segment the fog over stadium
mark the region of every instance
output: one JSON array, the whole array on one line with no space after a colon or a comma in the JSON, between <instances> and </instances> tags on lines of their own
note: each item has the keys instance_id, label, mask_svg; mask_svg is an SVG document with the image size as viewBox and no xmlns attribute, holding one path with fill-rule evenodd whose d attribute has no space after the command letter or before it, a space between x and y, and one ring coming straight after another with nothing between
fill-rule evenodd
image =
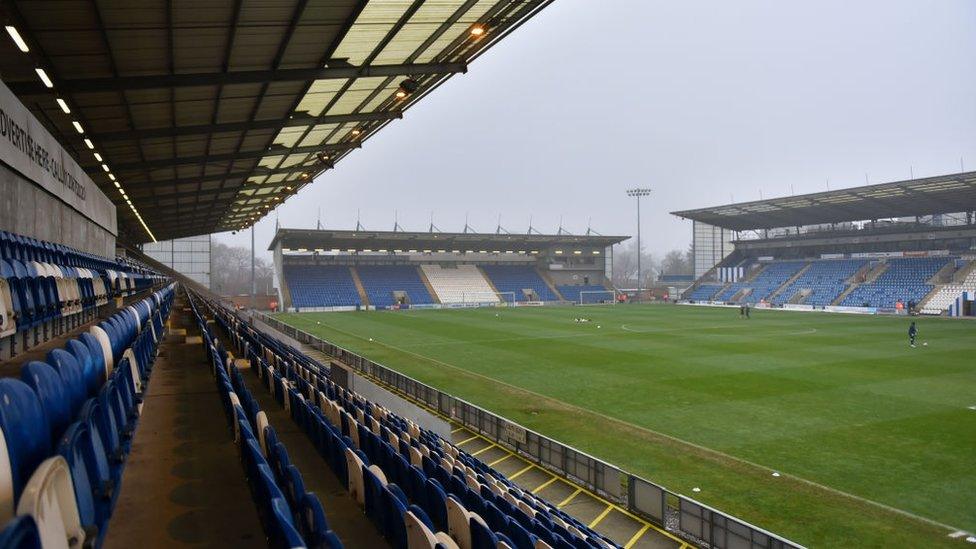
<instances>
[{"instance_id":1,"label":"fog over stadium","mask_svg":"<svg viewBox=\"0 0 976 549\"><path fill-rule=\"evenodd\" d=\"M727 3L562 0L553 4L475 63L469 73L453 79L354 152L256 225L257 252L264 255L278 219L282 227L313 228L320 213L326 228L354 229L358 216L368 230L391 230L395 213L405 230L426 230L433 211L435 224L444 231L461 231L466 220L480 232L494 232L498 219L511 232L525 232L530 219L541 232L555 232L560 222L572 233L584 233L591 218L593 229L604 234L635 234L634 204L623 192L630 186L650 186L654 193L643 205L644 247L655 254L690 245L690 223L668 215L669 211L817 191L831 189L963 171L976 167L976 82L976 4L965 0L926 3L899 1L785 3L755 0ZM216 236L219 242L249 247L248 231Z\"/></svg>"}]
</instances>

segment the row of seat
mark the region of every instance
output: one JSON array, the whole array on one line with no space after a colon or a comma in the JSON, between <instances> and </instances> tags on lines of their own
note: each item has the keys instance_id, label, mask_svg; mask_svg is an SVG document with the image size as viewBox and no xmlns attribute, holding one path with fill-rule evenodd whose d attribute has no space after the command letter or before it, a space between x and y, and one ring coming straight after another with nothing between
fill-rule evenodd
<instances>
[{"instance_id":1,"label":"row of seat","mask_svg":"<svg viewBox=\"0 0 976 549\"><path fill-rule=\"evenodd\" d=\"M286 263L283 267L283 275L290 292L293 307L300 309L322 307L353 306L361 305L361 300L349 267L345 266L323 265L294 265Z\"/></svg>"},{"instance_id":2,"label":"row of seat","mask_svg":"<svg viewBox=\"0 0 976 549\"><path fill-rule=\"evenodd\" d=\"M481 268L499 292L511 292L515 294L516 301L527 301L531 299L524 290L531 290L535 295L533 300L542 301L559 301L559 297L555 294L533 265L485 265Z\"/></svg>"},{"instance_id":3,"label":"row of seat","mask_svg":"<svg viewBox=\"0 0 976 549\"><path fill-rule=\"evenodd\" d=\"M61 245L0 231L0 339L21 332L27 332L56 320L69 317L105 304L111 297L126 296L150 287L164 279L158 274L74 250Z\"/></svg>"},{"instance_id":4,"label":"row of seat","mask_svg":"<svg viewBox=\"0 0 976 549\"><path fill-rule=\"evenodd\" d=\"M443 547L566 548L617 547L612 542L544 500L520 489L503 475L435 434L333 383L322 366L292 348L256 330L219 305L208 303L218 324L231 336L235 348L250 360L251 369L312 440L320 453L374 522L395 547Z\"/></svg>"},{"instance_id":5,"label":"row of seat","mask_svg":"<svg viewBox=\"0 0 976 549\"><path fill-rule=\"evenodd\" d=\"M772 300L773 304L800 303L817 306L824 306L831 305L844 291L849 286L847 281L867 265L867 260L861 259L823 259L810 262L810 267L792 282L780 291ZM808 293L800 302L793 299L803 292Z\"/></svg>"},{"instance_id":6,"label":"row of seat","mask_svg":"<svg viewBox=\"0 0 976 549\"><path fill-rule=\"evenodd\" d=\"M0 547L21 547L68 548L101 546L119 490L125 461L141 410L141 400L165 327L174 292L173 284L119 311L59 349L50 350L45 361L31 361L21 367L21 379L0 379L0 521L7 524L0 536Z\"/></svg>"},{"instance_id":7,"label":"row of seat","mask_svg":"<svg viewBox=\"0 0 976 549\"><path fill-rule=\"evenodd\" d=\"M426 286L420 276L417 267L412 265L364 265L356 268L360 280L369 300L370 305L377 307L388 307L397 303L394 292L403 292L408 298L410 304L429 304L434 302Z\"/></svg>"},{"instance_id":8,"label":"row of seat","mask_svg":"<svg viewBox=\"0 0 976 549\"><path fill-rule=\"evenodd\" d=\"M954 258L946 257L920 257L918 258L894 258L886 260L887 267L874 281L861 284L845 297L841 304L848 306L860 306L894 308L899 300L906 305L910 302L919 302L935 287L927 282Z\"/></svg>"},{"instance_id":9,"label":"row of seat","mask_svg":"<svg viewBox=\"0 0 976 549\"><path fill-rule=\"evenodd\" d=\"M207 324L205 315L201 313L194 299L190 296L190 305L203 337L203 343L210 357L212 370L228 419L232 426L247 478L271 547L292 548L302 547L335 549L343 546L340 540L329 528L321 502L315 494L305 490L302 475L298 468L290 463L287 450L268 421L267 417L251 394L233 360Z\"/></svg>"},{"instance_id":10,"label":"row of seat","mask_svg":"<svg viewBox=\"0 0 976 549\"><path fill-rule=\"evenodd\" d=\"M564 298L574 303L585 304L589 304L607 302L613 302L614 298L614 293L601 285L590 285L561 285L557 288Z\"/></svg>"}]
</instances>

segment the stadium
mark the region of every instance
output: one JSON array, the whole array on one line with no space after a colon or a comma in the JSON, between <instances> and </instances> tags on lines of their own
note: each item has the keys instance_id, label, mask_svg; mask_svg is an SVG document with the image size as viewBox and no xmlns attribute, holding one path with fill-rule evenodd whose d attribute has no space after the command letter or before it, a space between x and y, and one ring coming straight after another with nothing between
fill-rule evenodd
<instances>
[{"instance_id":1,"label":"stadium","mask_svg":"<svg viewBox=\"0 0 976 549\"><path fill-rule=\"evenodd\" d=\"M976 322L976 172L959 169L796 194L748 201L713 199L734 179L726 162L712 186L695 187L699 166L672 166L676 191L665 201L645 186L642 161L552 130L545 142L573 144L553 157L543 146L528 153L545 158L546 180L520 181L519 149L531 149L531 85L520 70L544 76L549 69L530 60L527 44L552 52L567 12L593 10L583 18L610 44L594 13L612 10L542 0L149 2L3 1L0 46L0 548L214 547L455 549L971 547L976 543ZM583 128L588 116L617 118L620 141L645 142L624 130L631 115L592 107L623 98L584 84L582 76L556 86L588 97L570 117ZM459 96L483 123L457 143L438 142L431 128L462 125L460 112L430 125ZM529 213L529 229L477 231L468 220L499 204L508 216ZM541 230L532 223L562 211L594 212L584 230ZM395 207L391 230L366 229L358 207L371 216ZM434 224L434 205L466 221L453 233ZM489 113L493 93L513 119L526 127L513 129ZM493 125L505 128L497 149L477 146ZM421 230L405 230L399 215L429 219ZM321 221L323 205L332 217L357 221L352 229ZM454 77L472 72L480 96ZM378 164L398 176L393 184L375 175ZM701 152L675 128L672 142ZM342 187L343 170L360 174L353 187ZM652 257L672 241L688 247ZM485 186L481 177L515 180ZM626 76L598 69L607 81Z\"/></svg>"}]
</instances>

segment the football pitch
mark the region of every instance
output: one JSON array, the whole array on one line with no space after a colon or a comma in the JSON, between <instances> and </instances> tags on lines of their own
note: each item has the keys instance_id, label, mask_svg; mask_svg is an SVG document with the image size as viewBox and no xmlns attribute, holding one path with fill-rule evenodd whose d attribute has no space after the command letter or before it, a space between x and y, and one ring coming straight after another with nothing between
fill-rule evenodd
<instances>
[{"instance_id":1,"label":"football pitch","mask_svg":"<svg viewBox=\"0 0 976 549\"><path fill-rule=\"evenodd\" d=\"M920 317L918 348L908 347L908 318L753 310L751 319L740 319L738 309L660 305L624 306L495 308L388 312L279 314L279 319L664 486L799 542L815 547L890 547L973 546L948 535L954 530L976 530L976 322ZM575 323L577 315L591 322Z\"/></svg>"}]
</instances>

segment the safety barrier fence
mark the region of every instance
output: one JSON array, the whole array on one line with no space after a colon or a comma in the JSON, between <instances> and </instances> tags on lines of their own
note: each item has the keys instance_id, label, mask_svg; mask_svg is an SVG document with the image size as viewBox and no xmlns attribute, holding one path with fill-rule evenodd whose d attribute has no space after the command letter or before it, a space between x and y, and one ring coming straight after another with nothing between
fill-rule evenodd
<instances>
[{"instance_id":1,"label":"safety barrier fence","mask_svg":"<svg viewBox=\"0 0 976 549\"><path fill-rule=\"evenodd\" d=\"M578 450L542 435L481 408L287 324L260 312L252 311L253 316L274 329L298 342L309 346L357 370L408 397L442 413L465 427L545 468L569 479L665 529L702 546L726 549L803 549L800 545L623 470Z\"/></svg>"}]
</instances>

